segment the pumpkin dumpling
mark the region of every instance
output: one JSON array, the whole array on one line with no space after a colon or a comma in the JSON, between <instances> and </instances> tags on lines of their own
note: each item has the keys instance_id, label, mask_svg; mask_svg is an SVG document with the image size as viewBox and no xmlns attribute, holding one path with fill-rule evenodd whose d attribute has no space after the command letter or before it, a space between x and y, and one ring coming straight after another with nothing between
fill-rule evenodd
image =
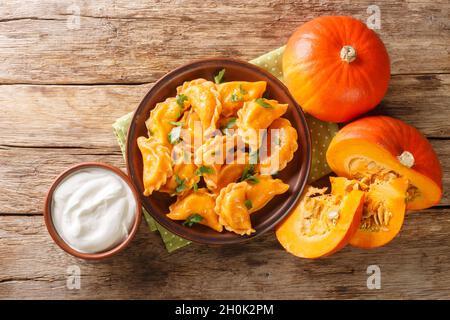
<instances>
[{"instance_id":1,"label":"pumpkin dumpling","mask_svg":"<svg viewBox=\"0 0 450 320\"><path fill-rule=\"evenodd\" d=\"M173 173L172 168L172 162L169 149L160 142L153 138L138 137L137 143L142 155L143 163L143 175L144 195L147 196L151 195L154 190L158 190L167 181L168 177L171 177Z\"/></svg>"},{"instance_id":2,"label":"pumpkin dumpling","mask_svg":"<svg viewBox=\"0 0 450 320\"><path fill-rule=\"evenodd\" d=\"M270 100L262 98L259 98L248 102L245 102L243 107L238 112L237 126L239 127L238 133L242 138L244 142L250 146L252 150L258 149L264 136L261 132L268 127L276 119L282 116L287 111L288 105L279 103L275 100Z\"/></svg>"},{"instance_id":3,"label":"pumpkin dumpling","mask_svg":"<svg viewBox=\"0 0 450 320\"><path fill-rule=\"evenodd\" d=\"M185 163L184 161L180 161L180 163L175 164L173 167L173 174L168 180L166 184L161 187L160 191L168 193L172 195L182 195L184 194L193 188L193 186L199 182L200 178L196 173L197 167L194 163Z\"/></svg>"},{"instance_id":4,"label":"pumpkin dumpling","mask_svg":"<svg viewBox=\"0 0 450 320\"><path fill-rule=\"evenodd\" d=\"M352 190L347 193L326 193L327 188L320 189L308 186L305 190L299 202L286 219L279 224L276 229L276 235L278 240L287 251L296 256L306 258L317 258L329 255L343 248L348 242L357 230L361 218L364 200L364 192L359 190Z\"/></svg>"},{"instance_id":5,"label":"pumpkin dumpling","mask_svg":"<svg viewBox=\"0 0 450 320\"><path fill-rule=\"evenodd\" d=\"M268 128L268 134L266 139L267 155L263 160L262 158L259 167L259 171L263 174L273 174L284 169L293 158L294 154L298 148L297 137L298 139L297 131L291 124L289 120L282 118L278 118L272 122L272 123Z\"/></svg>"},{"instance_id":6,"label":"pumpkin dumpling","mask_svg":"<svg viewBox=\"0 0 450 320\"><path fill-rule=\"evenodd\" d=\"M203 218L198 222L201 224L209 227L221 233L224 227L219 223L217 215L214 210L216 202L215 199L215 195L209 193L204 187L183 197L179 197L177 201L169 207L170 212L166 216L173 220L188 220L192 216L196 214L201 216Z\"/></svg>"},{"instance_id":7,"label":"pumpkin dumpling","mask_svg":"<svg viewBox=\"0 0 450 320\"><path fill-rule=\"evenodd\" d=\"M240 154L236 154L234 159L229 163L222 165L213 165L211 171L202 175L208 188L209 189L216 193L219 193L221 189L227 186L228 184L236 182L241 178L244 171L249 162L249 158L248 153L244 153Z\"/></svg>"},{"instance_id":8,"label":"pumpkin dumpling","mask_svg":"<svg viewBox=\"0 0 450 320\"><path fill-rule=\"evenodd\" d=\"M226 163L230 163L234 160L237 149L239 149L241 153L245 153L245 145L238 135L219 135L208 139L195 152L195 160L194 162L198 165L203 164L209 166L217 165L221 165Z\"/></svg>"},{"instance_id":9,"label":"pumpkin dumpling","mask_svg":"<svg viewBox=\"0 0 450 320\"><path fill-rule=\"evenodd\" d=\"M237 111L243 106L244 102L250 101L259 98L261 98L266 89L266 82L264 81L251 82L243 81L233 81L229 82L225 82L217 85L218 92L219 92L222 105L222 115L228 117L236 115Z\"/></svg>"},{"instance_id":10,"label":"pumpkin dumpling","mask_svg":"<svg viewBox=\"0 0 450 320\"><path fill-rule=\"evenodd\" d=\"M150 117L145 122L148 132L149 136L155 138L165 146L172 149L172 145L168 139L168 135L175 126L173 123L177 121L180 117L184 110L184 106L178 104L176 98L167 98L165 101L157 104L154 109L152 109L150 113Z\"/></svg>"},{"instance_id":11,"label":"pumpkin dumpling","mask_svg":"<svg viewBox=\"0 0 450 320\"><path fill-rule=\"evenodd\" d=\"M230 183L227 187L222 189L217 197L216 202L215 210L219 217L219 223L223 225L226 230L234 232L240 235L249 235L255 232L251 225L250 214L246 204L246 193L248 186L247 182L240 182L238 183Z\"/></svg>"},{"instance_id":12,"label":"pumpkin dumpling","mask_svg":"<svg viewBox=\"0 0 450 320\"><path fill-rule=\"evenodd\" d=\"M222 106L219 98L219 94L213 82L202 79L197 79L189 82L186 82L181 86L177 88L178 94L186 96L192 108L198 116L202 125L203 133L204 137L210 136L216 129L216 124L220 116L222 110Z\"/></svg>"},{"instance_id":13,"label":"pumpkin dumpling","mask_svg":"<svg viewBox=\"0 0 450 320\"><path fill-rule=\"evenodd\" d=\"M195 142L199 145L201 145L202 141L202 137L200 134L198 137L194 136L194 132L202 133L202 127L200 119L198 115L194 110L191 109L184 112L182 118L176 123L181 127L180 136L179 134L180 141L185 143L188 147L194 147ZM198 139L199 140L194 142L194 139Z\"/></svg>"},{"instance_id":14,"label":"pumpkin dumpling","mask_svg":"<svg viewBox=\"0 0 450 320\"><path fill-rule=\"evenodd\" d=\"M249 212L250 213L256 212L262 208L271 200L277 195L283 194L288 191L289 185L284 183L279 179L274 179L269 175L255 175L255 182L247 184L249 185L246 192L247 205L250 207Z\"/></svg>"}]
</instances>

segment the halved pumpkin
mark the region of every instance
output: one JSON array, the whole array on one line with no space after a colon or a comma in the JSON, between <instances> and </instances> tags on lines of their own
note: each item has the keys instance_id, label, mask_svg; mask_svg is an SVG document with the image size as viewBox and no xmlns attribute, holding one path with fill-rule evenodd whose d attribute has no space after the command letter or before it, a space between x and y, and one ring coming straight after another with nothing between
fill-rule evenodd
<instances>
[{"instance_id":1,"label":"halved pumpkin","mask_svg":"<svg viewBox=\"0 0 450 320\"><path fill-rule=\"evenodd\" d=\"M350 245L361 248L373 248L382 246L391 241L399 232L402 226L404 220L406 205L406 197L408 186L408 180L403 177L397 177L393 175L388 175L381 178L377 178L370 184L355 180L349 180L343 177L331 177L332 191L340 194L350 192L355 189L364 191L366 194L361 222L357 230L350 240Z\"/></svg>"},{"instance_id":2,"label":"halved pumpkin","mask_svg":"<svg viewBox=\"0 0 450 320\"><path fill-rule=\"evenodd\" d=\"M387 175L406 178L408 182L408 188L406 198L406 209L419 210L438 204L442 195L442 171L437 156L428 140L415 128L399 120L385 116L372 116L357 120L347 125L339 131L330 144L326 155L328 163L332 169L337 175L370 183Z\"/></svg>"},{"instance_id":3,"label":"halved pumpkin","mask_svg":"<svg viewBox=\"0 0 450 320\"><path fill-rule=\"evenodd\" d=\"M287 251L296 256L306 258L317 258L329 255L339 250L345 246L356 231L359 225L361 219L364 200L364 192L359 190L353 190L347 193L345 192L341 193L336 190L329 194L325 194L327 188L320 189L309 186L305 191L301 199L289 216L278 225L276 229L276 235L278 240Z\"/></svg>"}]
</instances>

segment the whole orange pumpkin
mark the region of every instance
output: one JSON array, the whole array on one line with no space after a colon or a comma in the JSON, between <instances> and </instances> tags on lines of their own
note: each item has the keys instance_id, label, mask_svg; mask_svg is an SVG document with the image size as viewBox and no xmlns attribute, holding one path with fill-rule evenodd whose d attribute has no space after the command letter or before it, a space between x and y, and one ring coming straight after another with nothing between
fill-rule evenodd
<instances>
[{"instance_id":1,"label":"whole orange pumpkin","mask_svg":"<svg viewBox=\"0 0 450 320\"><path fill-rule=\"evenodd\" d=\"M363 23L351 17L339 16L323 16L310 21L304 24L295 31L288 41L283 57L283 74L285 82L290 91L305 111L322 120L334 122L345 122L372 109L379 103L386 93L390 76L390 62L385 46L378 36Z\"/></svg>"}]
</instances>

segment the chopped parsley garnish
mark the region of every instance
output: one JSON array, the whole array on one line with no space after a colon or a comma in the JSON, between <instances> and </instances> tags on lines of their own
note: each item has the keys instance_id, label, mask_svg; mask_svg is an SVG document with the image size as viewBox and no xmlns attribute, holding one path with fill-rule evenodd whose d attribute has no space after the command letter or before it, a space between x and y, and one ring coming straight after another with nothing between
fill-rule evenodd
<instances>
[{"instance_id":1,"label":"chopped parsley garnish","mask_svg":"<svg viewBox=\"0 0 450 320\"><path fill-rule=\"evenodd\" d=\"M247 199L244 203L247 209L250 210L253 206L251 200Z\"/></svg>"},{"instance_id":2,"label":"chopped parsley garnish","mask_svg":"<svg viewBox=\"0 0 450 320\"><path fill-rule=\"evenodd\" d=\"M230 100L232 101L230 102L240 102L244 100L244 97L241 95L239 95L235 93L234 92L231 96Z\"/></svg>"},{"instance_id":3,"label":"chopped parsley garnish","mask_svg":"<svg viewBox=\"0 0 450 320\"><path fill-rule=\"evenodd\" d=\"M183 126L184 124L183 122L179 121L169 121L169 123L175 126Z\"/></svg>"},{"instance_id":4,"label":"chopped parsley garnish","mask_svg":"<svg viewBox=\"0 0 450 320\"><path fill-rule=\"evenodd\" d=\"M254 101L257 103L261 106L268 109L273 109L273 106L268 103L262 98L258 98Z\"/></svg>"},{"instance_id":5,"label":"chopped parsley garnish","mask_svg":"<svg viewBox=\"0 0 450 320\"><path fill-rule=\"evenodd\" d=\"M251 182L249 183L255 184L259 183L259 179L257 178L255 177L257 176L252 175L250 176L246 179L244 180L249 182Z\"/></svg>"},{"instance_id":6,"label":"chopped parsley garnish","mask_svg":"<svg viewBox=\"0 0 450 320\"><path fill-rule=\"evenodd\" d=\"M186 183L185 185L186 179L182 179L177 175L176 174L175 178L177 186L175 190L178 194L186 189Z\"/></svg>"},{"instance_id":7,"label":"chopped parsley garnish","mask_svg":"<svg viewBox=\"0 0 450 320\"><path fill-rule=\"evenodd\" d=\"M176 144L181 141L180 140L182 127L181 126L177 126L173 128L172 129L168 135L168 139L171 144Z\"/></svg>"},{"instance_id":8,"label":"chopped parsley garnish","mask_svg":"<svg viewBox=\"0 0 450 320\"><path fill-rule=\"evenodd\" d=\"M189 99L188 98L187 96L183 94L180 94L176 96L176 101L179 106L183 108L184 108L184 102Z\"/></svg>"},{"instance_id":9,"label":"chopped parsley garnish","mask_svg":"<svg viewBox=\"0 0 450 320\"><path fill-rule=\"evenodd\" d=\"M237 119L238 118L232 117L234 118L230 118L228 122L221 128L225 129L230 129L234 127L236 123Z\"/></svg>"},{"instance_id":10,"label":"chopped parsley garnish","mask_svg":"<svg viewBox=\"0 0 450 320\"><path fill-rule=\"evenodd\" d=\"M193 189L195 192L198 191L198 186L197 182L194 182L193 187Z\"/></svg>"},{"instance_id":11,"label":"chopped parsley garnish","mask_svg":"<svg viewBox=\"0 0 450 320\"><path fill-rule=\"evenodd\" d=\"M245 95L249 92L243 88L242 85L243 84L239 85L240 94L243 95Z\"/></svg>"},{"instance_id":12,"label":"chopped parsley garnish","mask_svg":"<svg viewBox=\"0 0 450 320\"><path fill-rule=\"evenodd\" d=\"M219 84L223 82L223 78L225 73L225 69L221 69L223 70L220 70L218 74L215 77L214 75L214 80L216 84Z\"/></svg>"},{"instance_id":13,"label":"chopped parsley garnish","mask_svg":"<svg viewBox=\"0 0 450 320\"><path fill-rule=\"evenodd\" d=\"M255 174L255 165L253 164L251 164L246 166L240 179L240 181L248 181L255 184L259 182L259 181L254 174Z\"/></svg>"},{"instance_id":14,"label":"chopped parsley garnish","mask_svg":"<svg viewBox=\"0 0 450 320\"><path fill-rule=\"evenodd\" d=\"M229 131L229 129L233 128L235 126L237 119L238 118L230 118L228 122L223 126L221 127L221 131L226 135L231 135Z\"/></svg>"},{"instance_id":15,"label":"chopped parsley garnish","mask_svg":"<svg viewBox=\"0 0 450 320\"><path fill-rule=\"evenodd\" d=\"M198 168L195 172L196 175L198 176L202 176L204 174L212 174L214 172L213 168L205 166L202 166Z\"/></svg>"},{"instance_id":16,"label":"chopped parsley garnish","mask_svg":"<svg viewBox=\"0 0 450 320\"><path fill-rule=\"evenodd\" d=\"M183 226L186 226L191 227L195 224L201 222L203 219L203 217L197 213L195 213L191 215L183 222Z\"/></svg>"}]
</instances>

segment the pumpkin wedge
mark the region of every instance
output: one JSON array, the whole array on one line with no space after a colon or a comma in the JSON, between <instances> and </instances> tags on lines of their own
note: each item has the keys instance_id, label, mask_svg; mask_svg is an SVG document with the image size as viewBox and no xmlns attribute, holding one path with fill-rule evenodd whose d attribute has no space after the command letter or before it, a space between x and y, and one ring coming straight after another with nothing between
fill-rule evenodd
<instances>
[{"instance_id":1,"label":"pumpkin wedge","mask_svg":"<svg viewBox=\"0 0 450 320\"><path fill-rule=\"evenodd\" d=\"M365 192L365 199L362 217L359 227L349 242L352 246L367 249L383 246L392 240L400 231L404 220L406 205L406 197L408 186L408 181L405 177L386 176L382 179L378 179L369 185L356 180L349 180L343 177L331 177L332 190L338 194L347 193L357 189Z\"/></svg>"},{"instance_id":2,"label":"pumpkin wedge","mask_svg":"<svg viewBox=\"0 0 450 320\"><path fill-rule=\"evenodd\" d=\"M357 120L347 125L340 130L330 143L326 156L328 164L337 175L358 180L366 184L372 183L376 180L389 179L393 177L403 177L407 179L408 183L406 198L406 208L413 210L425 209L439 203L442 195L442 170L436 154L428 140L415 128L399 120L385 116L372 116Z\"/></svg>"},{"instance_id":3,"label":"pumpkin wedge","mask_svg":"<svg viewBox=\"0 0 450 320\"><path fill-rule=\"evenodd\" d=\"M330 194L325 193L327 188L320 189L309 186L305 191L301 199L289 216L278 225L276 229L276 235L278 240L287 251L296 256L306 258L317 258L329 255L339 250L345 246L356 231L359 225L361 219L364 200L364 192L357 190L353 190L347 193L340 193L335 191Z\"/></svg>"}]
</instances>

